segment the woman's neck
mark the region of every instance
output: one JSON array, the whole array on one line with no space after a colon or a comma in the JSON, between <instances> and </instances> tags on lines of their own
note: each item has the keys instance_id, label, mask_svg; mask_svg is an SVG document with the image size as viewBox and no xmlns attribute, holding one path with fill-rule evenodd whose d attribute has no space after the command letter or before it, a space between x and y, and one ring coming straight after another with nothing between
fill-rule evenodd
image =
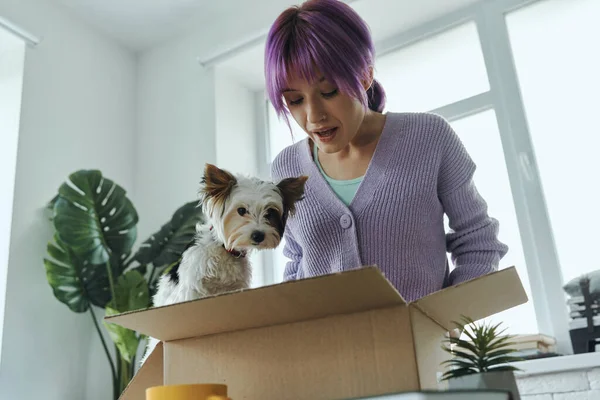
<instances>
[{"instance_id":1,"label":"woman's neck","mask_svg":"<svg viewBox=\"0 0 600 400\"><path fill-rule=\"evenodd\" d=\"M344 180L357 178L364 175L372 158L384 128L386 116L380 113L370 111L366 114L358 132L349 144L343 149L335 153L327 154L317 153L321 166L327 175L334 179Z\"/></svg>"},{"instance_id":2,"label":"woman's neck","mask_svg":"<svg viewBox=\"0 0 600 400\"><path fill-rule=\"evenodd\" d=\"M350 156L359 156L366 153L370 158L382 133L385 124L386 116L380 113L368 110L358 131L354 137L345 148L338 152L330 155L337 158L342 159L348 158Z\"/></svg>"}]
</instances>

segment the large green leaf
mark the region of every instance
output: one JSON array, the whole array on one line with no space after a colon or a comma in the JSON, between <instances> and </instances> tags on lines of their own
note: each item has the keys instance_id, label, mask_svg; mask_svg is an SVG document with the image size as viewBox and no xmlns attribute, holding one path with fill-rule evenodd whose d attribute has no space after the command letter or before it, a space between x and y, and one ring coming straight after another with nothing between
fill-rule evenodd
<instances>
[{"instance_id":1,"label":"large green leaf","mask_svg":"<svg viewBox=\"0 0 600 400\"><path fill-rule=\"evenodd\" d=\"M133 245L136 239L138 216L136 210L131 202L127 197L124 189L110 180L103 177L100 171L94 170L79 170L69 176L69 180L61 185L58 198L54 200L54 208L53 223L60 237L78 256L92 264L102 264L108 262L113 257L118 257L131 251Z\"/></svg>"},{"instance_id":2,"label":"large green leaf","mask_svg":"<svg viewBox=\"0 0 600 400\"><path fill-rule=\"evenodd\" d=\"M137 335L135 331L128 329L116 324L104 321L103 323L109 333L112 341L114 342L122 356L128 363L131 363L135 356L141 339L141 337ZM120 312L110 307L106 307L106 316L116 315Z\"/></svg>"},{"instance_id":3,"label":"large green leaf","mask_svg":"<svg viewBox=\"0 0 600 400\"><path fill-rule=\"evenodd\" d=\"M138 271L132 270L120 276L115 285L115 298L111 305L106 307L106 316L112 315L128 311L131 311L148 307L149 303L149 292L147 283L142 275ZM123 358L129 363L131 363L136 354L141 338L136 332L112 323L104 321L104 324L110 335L112 340L118 348Z\"/></svg>"},{"instance_id":4,"label":"large green leaf","mask_svg":"<svg viewBox=\"0 0 600 400\"><path fill-rule=\"evenodd\" d=\"M186 247L194 238L196 224L203 221L204 217L197 201L192 201L182 206L175 212L170 221L163 225L160 230L156 232L143 242L134 257L136 261L143 265L148 264L152 264L156 267L165 267L177 261Z\"/></svg>"},{"instance_id":5,"label":"large green leaf","mask_svg":"<svg viewBox=\"0 0 600 400\"><path fill-rule=\"evenodd\" d=\"M53 221L54 215L54 210L55 204L57 200L59 197L58 193L53 199L46 204L45 211L48 215L48 219L51 221Z\"/></svg>"},{"instance_id":6,"label":"large green leaf","mask_svg":"<svg viewBox=\"0 0 600 400\"><path fill-rule=\"evenodd\" d=\"M44 260L47 280L51 287L56 298L75 312L84 312L88 310L90 303L100 307L105 307L111 297L108 278L107 264L99 265L90 264L80 258L55 234L53 242L49 242L47 246L47 256ZM112 271L116 276L119 272L117 264L113 263Z\"/></svg>"},{"instance_id":7,"label":"large green leaf","mask_svg":"<svg viewBox=\"0 0 600 400\"><path fill-rule=\"evenodd\" d=\"M148 284L142 275L137 270L131 270L120 276L119 277L115 285L115 295L116 299L110 306L119 312L132 311L148 307L149 303L149 297Z\"/></svg>"}]
</instances>

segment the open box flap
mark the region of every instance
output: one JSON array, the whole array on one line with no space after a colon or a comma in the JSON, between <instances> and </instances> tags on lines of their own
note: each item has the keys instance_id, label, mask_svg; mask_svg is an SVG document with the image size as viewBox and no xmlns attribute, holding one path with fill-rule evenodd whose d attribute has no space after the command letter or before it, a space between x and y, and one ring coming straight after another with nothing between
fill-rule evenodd
<instances>
[{"instance_id":1,"label":"open box flap","mask_svg":"<svg viewBox=\"0 0 600 400\"><path fill-rule=\"evenodd\" d=\"M164 385L164 372L163 368L164 356L163 343L159 342L139 370L134 376L119 398L119 400L146 400L146 388Z\"/></svg>"},{"instance_id":2,"label":"open box flap","mask_svg":"<svg viewBox=\"0 0 600 400\"><path fill-rule=\"evenodd\" d=\"M366 267L345 272L304 279L242 291L166 306L130 312L108 317L105 320L164 341L174 340L246 329L295 322L324 317L331 315L364 311L373 309L406 304L402 297L384 276L377 267Z\"/></svg>"},{"instance_id":3,"label":"open box flap","mask_svg":"<svg viewBox=\"0 0 600 400\"><path fill-rule=\"evenodd\" d=\"M476 321L516 306L526 303L528 299L515 267L511 267L482 276L444 289L424 297L412 303L424 313L446 329L450 330L455 328L453 321L461 321L462 314Z\"/></svg>"}]
</instances>

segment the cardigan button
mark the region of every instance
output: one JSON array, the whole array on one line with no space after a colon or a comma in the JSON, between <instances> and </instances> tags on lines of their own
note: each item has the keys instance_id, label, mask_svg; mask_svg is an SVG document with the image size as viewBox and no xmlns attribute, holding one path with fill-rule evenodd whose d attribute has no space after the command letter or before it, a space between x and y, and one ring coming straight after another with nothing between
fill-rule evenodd
<instances>
[{"instance_id":1,"label":"cardigan button","mask_svg":"<svg viewBox=\"0 0 600 400\"><path fill-rule=\"evenodd\" d=\"M342 228L347 229L352 225L352 221L351 217L347 214L345 214L341 217L340 222L340 226L341 224Z\"/></svg>"}]
</instances>

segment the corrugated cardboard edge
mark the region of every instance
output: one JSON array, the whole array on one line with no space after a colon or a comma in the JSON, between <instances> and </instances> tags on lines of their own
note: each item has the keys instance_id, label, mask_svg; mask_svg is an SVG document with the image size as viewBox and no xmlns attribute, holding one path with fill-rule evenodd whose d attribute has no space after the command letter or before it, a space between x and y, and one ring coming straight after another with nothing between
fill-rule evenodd
<instances>
[{"instance_id":1,"label":"corrugated cardboard edge","mask_svg":"<svg viewBox=\"0 0 600 400\"><path fill-rule=\"evenodd\" d=\"M468 314L465 316L478 320L526 303L528 298L515 266L512 266L453 285L417 300L410 304L441 326L448 330L455 328L453 321L459 321L467 307L456 306L454 301L448 298L457 296L473 308L486 309L494 308L494 312L476 311ZM495 281L491 293L495 291L497 296L474 296L478 298L477 303L469 302L468 293L480 293L482 288ZM516 286L505 287L497 282L498 278L512 283ZM501 296L509 299L499 306L498 300ZM490 290L484 293L489 294ZM433 303L437 307L432 307Z\"/></svg>"},{"instance_id":2,"label":"corrugated cardboard edge","mask_svg":"<svg viewBox=\"0 0 600 400\"><path fill-rule=\"evenodd\" d=\"M265 293L273 290L284 291L286 287L295 285L299 287L315 289L314 282L321 280L325 282L329 281L340 283L336 280L337 276L345 275L345 280L351 280L364 283L365 279L373 284L385 285L385 290L381 294L385 299L381 301L381 307L402 304L406 304L406 302L377 266L367 266L345 271L339 272L259 287L241 291L229 292L214 296L158 307L135 310L111 316L105 318L106 322L114 323L129 329L164 340L178 340L198 335L187 333L168 336L148 328L153 324L157 324L160 319L159 316L170 310L176 310L180 311L186 308L188 313L196 306L220 303L219 299L223 299L230 303L233 298L246 304L244 300L251 296L254 300ZM218 329L207 334L218 334L227 332L231 330L246 329L256 327L249 324L241 324L236 328L232 327ZM323 311L317 316L299 318L297 320L319 318L346 312L349 310L332 310L331 313ZM285 313L281 321L270 321L261 326L275 325L282 323L296 322L288 319L289 314ZM171 322L160 326L173 326ZM357 307L356 311L362 311L363 307ZM294 292L299 291L295 287Z\"/></svg>"},{"instance_id":3,"label":"corrugated cardboard edge","mask_svg":"<svg viewBox=\"0 0 600 400\"><path fill-rule=\"evenodd\" d=\"M197 302L210 298L215 298L234 295L246 291L263 291L274 286L293 285L303 282L314 280L318 280L327 277L345 274L364 272L365 269L375 270L383 277L387 280L392 289L394 289L400 298L406 303L407 303L394 286L387 279L381 270L375 265L369 265L343 271L320 275L294 280L285 281L253 288L230 291L220 294L204 297L200 299L191 300L157 307L143 308L103 317L108 322L109 322L120 317L145 312L151 309L162 309L176 306L181 304ZM117 324L117 322L111 322Z\"/></svg>"},{"instance_id":4,"label":"corrugated cardboard edge","mask_svg":"<svg viewBox=\"0 0 600 400\"><path fill-rule=\"evenodd\" d=\"M138 371L121 394L119 400L146 400L146 389L150 387L163 385L164 379L164 352L163 343L159 342Z\"/></svg>"}]
</instances>

